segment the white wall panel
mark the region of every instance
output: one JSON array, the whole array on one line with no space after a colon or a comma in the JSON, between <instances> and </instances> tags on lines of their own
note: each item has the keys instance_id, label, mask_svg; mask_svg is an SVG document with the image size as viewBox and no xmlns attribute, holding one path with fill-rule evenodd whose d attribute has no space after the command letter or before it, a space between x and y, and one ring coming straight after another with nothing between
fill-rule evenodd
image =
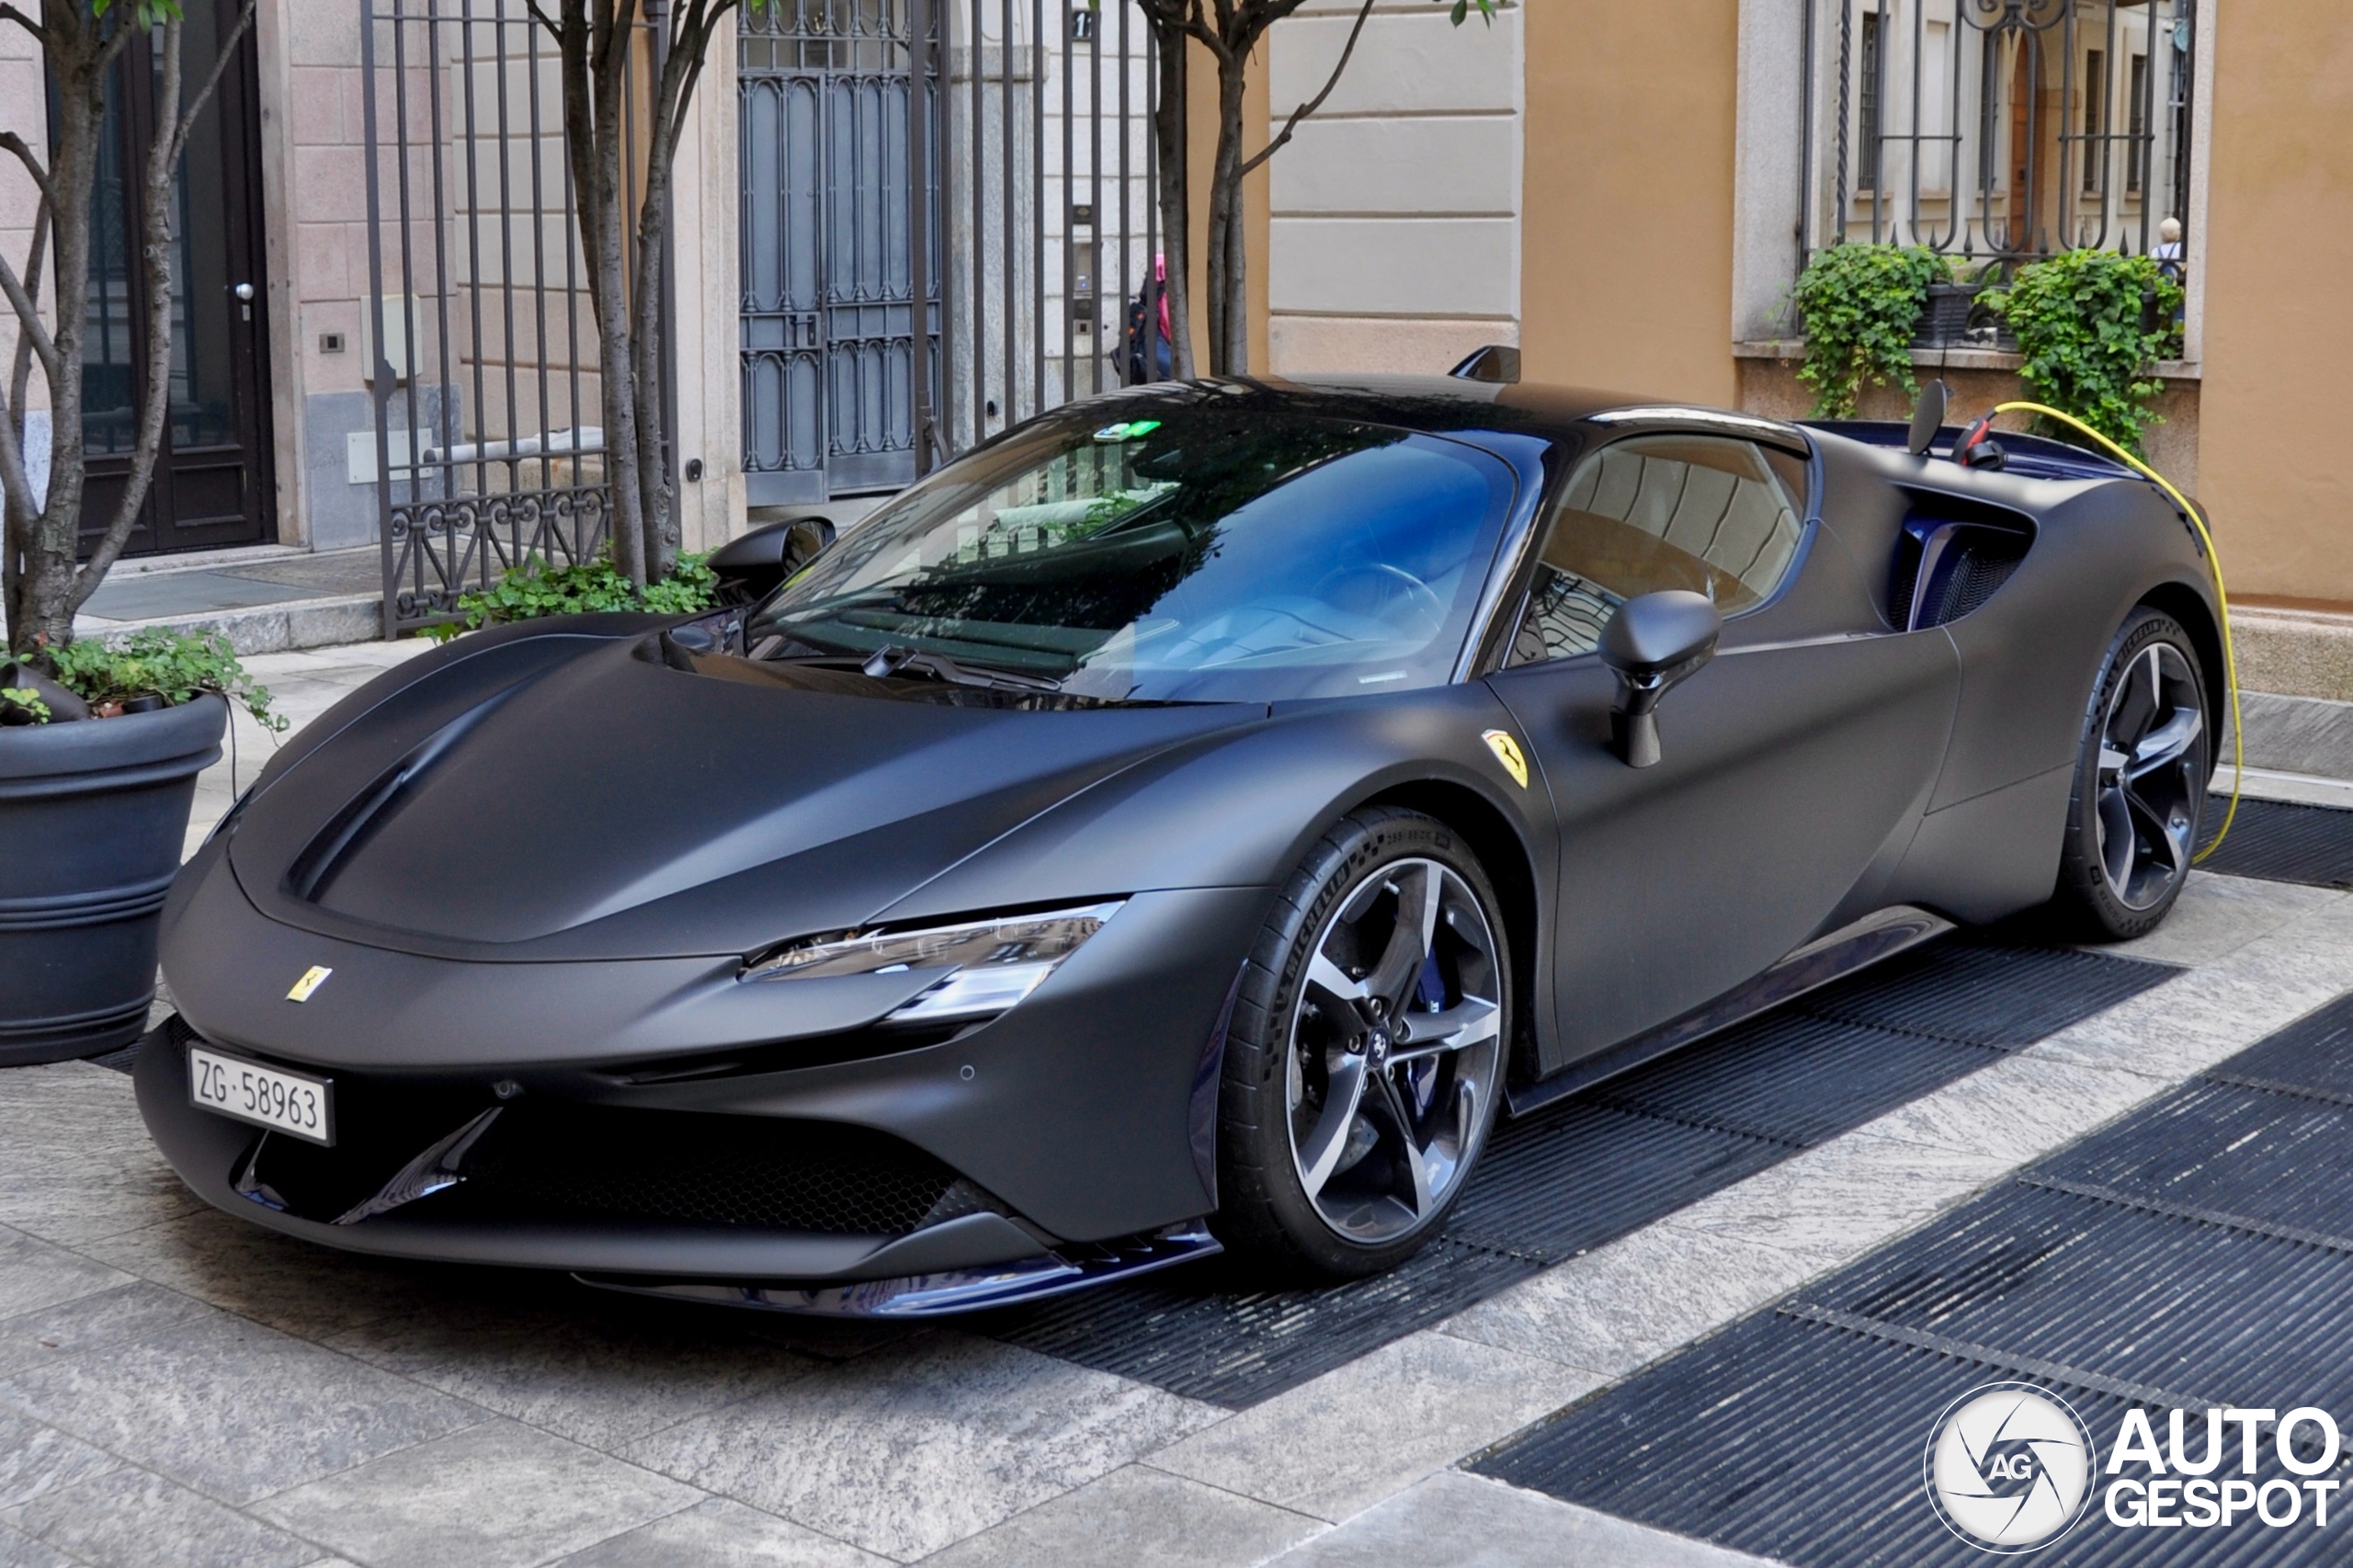
<instances>
[{"instance_id":1,"label":"white wall panel","mask_svg":"<svg viewBox=\"0 0 2353 1568\"><path fill-rule=\"evenodd\" d=\"M1409 222L1376 219L1290 217L1272 220L1270 306L1275 312L1355 314L1516 316L1518 224L1515 220L1417 217Z\"/></svg>"},{"instance_id":2,"label":"white wall panel","mask_svg":"<svg viewBox=\"0 0 2353 1568\"><path fill-rule=\"evenodd\" d=\"M1313 119L1303 123L1290 145L1272 161L1272 210L1278 217L1289 213L1441 213L1509 215L1518 208L1517 123L1508 116L1492 115L1473 118Z\"/></svg>"}]
</instances>

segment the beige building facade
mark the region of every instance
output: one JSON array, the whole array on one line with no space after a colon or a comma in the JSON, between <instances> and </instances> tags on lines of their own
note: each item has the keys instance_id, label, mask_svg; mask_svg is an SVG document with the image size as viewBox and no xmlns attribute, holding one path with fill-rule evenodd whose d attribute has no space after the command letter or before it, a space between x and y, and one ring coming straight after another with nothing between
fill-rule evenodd
<instances>
[{"instance_id":1,"label":"beige building facade","mask_svg":"<svg viewBox=\"0 0 2353 1568\"><path fill-rule=\"evenodd\" d=\"M2192 18L2171 0L2078 4L2073 38L2051 34L2031 63L2006 42L1983 70L1952 0L1813 0L1809 77L1807 0L1528 0L1485 38L1475 23L1452 36L1434 6L1377 5L1341 120L1278 157L1271 184L1270 365L1275 371L1439 369L1473 340L1518 343L1528 377L1799 415L1806 402L1792 372L1803 347L1782 302L1800 264L1799 220L1806 215L1813 243L1869 238L1872 192L1859 175L1864 94L1847 95L1845 211L1834 211L1842 12L1851 89L1859 85L1866 20L1884 54L1881 129L1962 138L1892 150L1876 183L1889 210L1918 183L1923 230L1881 237L1935 240L1960 207L1964 226L2033 221L2075 242L2140 249L2163 215L2182 219L2187 241L2184 358L2165 365L2151 456L2210 506L2234 597L2252 608L2353 610L2353 468L2346 463L2344 367L2353 360L2353 12L2333 0L2199 0ZM2017 393L2017 358L1988 343L1920 351L1921 374L1943 373L1968 412ZM1314 10L1276 29L1272 66L1278 111L1335 47L1333 15ZM2039 142L2052 163L2036 195L2018 178L2018 149ZM1865 413L1906 412L1883 394Z\"/></svg>"}]
</instances>

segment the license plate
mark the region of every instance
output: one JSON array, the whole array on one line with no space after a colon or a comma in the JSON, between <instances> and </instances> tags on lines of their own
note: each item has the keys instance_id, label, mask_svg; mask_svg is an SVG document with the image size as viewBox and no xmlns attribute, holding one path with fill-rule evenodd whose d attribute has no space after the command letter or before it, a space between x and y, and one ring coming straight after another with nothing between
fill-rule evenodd
<instances>
[{"instance_id":1,"label":"license plate","mask_svg":"<svg viewBox=\"0 0 2353 1568\"><path fill-rule=\"evenodd\" d=\"M303 1076L191 1045L189 1051L189 1083L191 1102L198 1107L242 1119L323 1145L333 1146L332 1082Z\"/></svg>"}]
</instances>

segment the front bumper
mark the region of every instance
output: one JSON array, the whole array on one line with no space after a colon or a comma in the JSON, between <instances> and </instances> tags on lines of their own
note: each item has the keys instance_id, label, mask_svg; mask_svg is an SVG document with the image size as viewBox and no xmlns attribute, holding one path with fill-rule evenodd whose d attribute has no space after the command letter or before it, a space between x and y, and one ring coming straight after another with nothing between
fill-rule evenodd
<instances>
[{"instance_id":1,"label":"front bumper","mask_svg":"<svg viewBox=\"0 0 2353 1568\"><path fill-rule=\"evenodd\" d=\"M335 1079L338 1122L355 1132L324 1162L188 1103L184 1034L152 1035L135 1073L142 1114L168 1163L207 1200L271 1229L349 1250L420 1258L564 1269L610 1281L755 1282L812 1288L986 1267L1168 1235L1215 1209L1212 1126L1222 1011L1268 894L1254 888L1141 893L1029 998L998 1018L944 1040L892 1050L856 1031L788 1032L793 983L764 983L771 1034L746 1040L742 995L709 1000L733 961L481 964L360 947L266 921L218 870L189 895L165 939L165 973L184 1014L178 1027L230 1050ZM479 1165L439 1190L353 1219L354 1194L375 1190L472 1118L501 1106L506 1131L480 1143L539 1179L487 1181ZM867 1217L795 1208L796 1169L848 1192L862 1170L899 1195ZM614 1167L672 1171L690 1190L683 1202L604 1197ZM287 1003L277 971L318 963L337 972L310 1004ZM753 1175L735 1177L713 1146L749 1151ZM745 1194L787 1194L764 1210ZM843 1153L848 1175L818 1168Z\"/></svg>"}]
</instances>

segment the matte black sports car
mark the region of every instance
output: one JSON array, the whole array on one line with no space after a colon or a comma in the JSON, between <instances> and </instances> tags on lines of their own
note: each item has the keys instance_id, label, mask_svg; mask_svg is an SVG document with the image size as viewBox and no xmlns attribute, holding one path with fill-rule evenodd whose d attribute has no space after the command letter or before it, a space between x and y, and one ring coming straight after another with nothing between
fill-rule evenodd
<instances>
[{"instance_id":1,"label":"matte black sports car","mask_svg":"<svg viewBox=\"0 0 2353 1568\"><path fill-rule=\"evenodd\" d=\"M946 466L801 566L784 531L754 536L722 559L739 580L794 574L753 601L688 620L601 615L469 634L359 690L284 748L179 879L165 917L163 965L181 1011L137 1063L141 1107L170 1163L201 1196L271 1229L358 1251L567 1269L599 1283L813 1311L923 1313L994 1303L1233 1248L1291 1276L1378 1271L1425 1243L1466 1186L1492 1125L1940 931L2052 902L2093 936L2130 937L2160 920L2181 888L2209 774L2222 661L2208 568L2186 517L2127 469L2031 437L1913 453L1896 426L1813 427L1579 392L1431 379L1370 385L1197 383L1117 394L1046 415Z\"/></svg>"}]
</instances>

